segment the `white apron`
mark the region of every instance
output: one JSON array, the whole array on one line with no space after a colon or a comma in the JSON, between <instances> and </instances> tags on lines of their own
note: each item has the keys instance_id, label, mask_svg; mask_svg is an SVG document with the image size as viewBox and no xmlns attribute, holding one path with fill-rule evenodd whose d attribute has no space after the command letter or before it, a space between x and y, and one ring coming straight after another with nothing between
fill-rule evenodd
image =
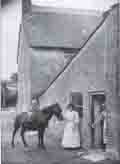
<instances>
[{"instance_id":1,"label":"white apron","mask_svg":"<svg viewBox=\"0 0 120 164\"><path fill-rule=\"evenodd\" d=\"M62 140L62 146L65 148L75 148L80 147L80 140L79 125L79 116L77 112L73 111L69 111L67 110L64 115L65 123L64 132Z\"/></svg>"}]
</instances>

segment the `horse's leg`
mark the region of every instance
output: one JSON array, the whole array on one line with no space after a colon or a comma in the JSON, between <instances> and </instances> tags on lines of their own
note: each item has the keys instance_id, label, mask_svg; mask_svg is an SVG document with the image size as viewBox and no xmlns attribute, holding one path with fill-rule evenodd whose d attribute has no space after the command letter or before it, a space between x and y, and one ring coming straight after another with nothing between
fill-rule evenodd
<instances>
[{"instance_id":1,"label":"horse's leg","mask_svg":"<svg viewBox=\"0 0 120 164\"><path fill-rule=\"evenodd\" d=\"M44 135L45 129L44 127L41 131L40 138L41 136L41 147L44 149L46 149L44 143Z\"/></svg>"},{"instance_id":2,"label":"horse's leg","mask_svg":"<svg viewBox=\"0 0 120 164\"><path fill-rule=\"evenodd\" d=\"M16 119L14 124L14 128L12 136L12 141L11 144L13 148L15 146L14 141L14 140L16 133L20 127L20 125L17 119Z\"/></svg>"},{"instance_id":3,"label":"horse's leg","mask_svg":"<svg viewBox=\"0 0 120 164\"><path fill-rule=\"evenodd\" d=\"M41 130L38 130L38 147L42 146L41 145Z\"/></svg>"},{"instance_id":4,"label":"horse's leg","mask_svg":"<svg viewBox=\"0 0 120 164\"><path fill-rule=\"evenodd\" d=\"M12 135L12 142L11 143L13 148L15 146L14 141L15 136L17 131L19 128L15 128Z\"/></svg>"},{"instance_id":5,"label":"horse's leg","mask_svg":"<svg viewBox=\"0 0 120 164\"><path fill-rule=\"evenodd\" d=\"M27 147L28 146L25 140L24 134L25 132L25 128L23 126L21 129L21 135L22 141L25 147Z\"/></svg>"},{"instance_id":6,"label":"horse's leg","mask_svg":"<svg viewBox=\"0 0 120 164\"><path fill-rule=\"evenodd\" d=\"M38 147L40 147L45 148L44 143L44 134L45 128L40 128L38 131Z\"/></svg>"}]
</instances>

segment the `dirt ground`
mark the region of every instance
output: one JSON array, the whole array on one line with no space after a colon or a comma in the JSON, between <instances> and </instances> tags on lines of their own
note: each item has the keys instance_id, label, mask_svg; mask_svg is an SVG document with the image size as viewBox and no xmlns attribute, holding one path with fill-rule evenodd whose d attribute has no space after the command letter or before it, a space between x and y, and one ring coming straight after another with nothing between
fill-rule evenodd
<instances>
[{"instance_id":1,"label":"dirt ground","mask_svg":"<svg viewBox=\"0 0 120 164\"><path fill-rule=\"evenodd\" d=\"M14 149L11 146L10 141L11 143L11 139L12 131L13 121L15 114L11 112L12 113L8 113L0 115L1 116L2 124L2 135L1 133L2 139L2 164L92 164L92 162L88 161L83 159L78 156L76 151L69 151L63 150L63 149L60 144L60 140L59 140L50 133L48 129L45 135L45 144L47 149L45 150L43 150L37 147L37 134L32 135L28 134L26 135L26 139L29 145L29 147L28 148L24 148L23 143L22 145L21 139L18 131L18 135L16 137L15 143L16 145ZM119 162L115 161L106 160L106 161L99 162L99 164L119 164Z\"/></svg>"}]
</instances>

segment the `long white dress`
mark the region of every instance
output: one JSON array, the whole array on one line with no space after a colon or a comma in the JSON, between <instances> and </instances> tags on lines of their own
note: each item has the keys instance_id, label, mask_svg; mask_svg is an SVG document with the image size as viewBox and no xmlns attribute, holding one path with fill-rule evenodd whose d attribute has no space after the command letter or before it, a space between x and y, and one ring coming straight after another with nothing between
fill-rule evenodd
<instances>
[{"instance_id":1,"label":"long white dress","mask_svg":"<svg viewBox=\"0 0 120 164\"><path fill-rule=\"evenodd\" d=\"M76 148L80 147L80 140L79 125L79 121L80 121L78 113L74 111L71 111L67 110L64 115L65 123L64 132L62 140L62 146L65 148Z\"/></svg>"}]
</instances>

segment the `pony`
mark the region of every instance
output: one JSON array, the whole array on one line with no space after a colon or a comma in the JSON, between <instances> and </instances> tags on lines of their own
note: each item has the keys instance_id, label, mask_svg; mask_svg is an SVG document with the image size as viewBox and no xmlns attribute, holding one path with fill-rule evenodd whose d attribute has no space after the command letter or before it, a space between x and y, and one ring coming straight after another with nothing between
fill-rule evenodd
<instances>
[{"instance_id":1,"label":"pony","mask_svg":"<svg viewBox=\"0 0 120 164\"><path fill-rule=\"evenodd\" d=\"M11 144L13 148L15 146L14 141L16 133L20 127L21 129L20 133L22 140L22 141L25 147L29 146L28 145L26 142L25 137L24 135L26 131L38 131L38 146L44 149L45 149L44 140L44 136L45 130L48 126L49 122L51 119L53 115L57 117L59 121L62 121L63 119L62 110L59 104L58 103L54 103L56 104L53 104L43 108L43 109L31 112L31 114L28 113L30 112L23 112L19 114L15 117L14 124L14 129L12 135L12 139Z\"/></svg>"}]
</instances>

